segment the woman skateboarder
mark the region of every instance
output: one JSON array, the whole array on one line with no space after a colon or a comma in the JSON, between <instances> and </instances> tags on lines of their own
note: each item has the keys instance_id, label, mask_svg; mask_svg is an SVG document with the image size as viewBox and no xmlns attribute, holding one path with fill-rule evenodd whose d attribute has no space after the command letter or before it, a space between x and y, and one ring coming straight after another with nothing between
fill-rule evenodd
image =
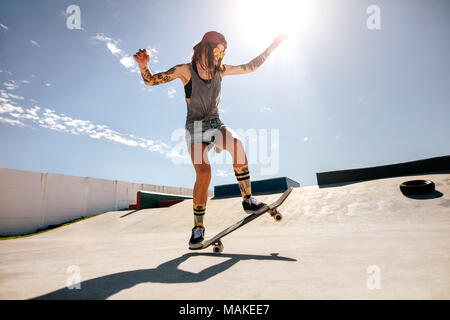
<instances>
[{"instance_id":1,"label":"woman skateboarder","mask_svg":"<svg viewBox=\"0 0 450 320\"><path fill-rule=\"evenodd\" d=\"M227 41L223 35L213 30L205 34L200 42L193 47L194 51L190 63L178 65L165 72L152 74L148 67L150 57L145 49L140 49L133 57L138 64L145 84L151 86L166 83L178 78L182 81L185 91L187 107L186 130L186 142L196 174L196 180L193 192L193 202L194 226L189 243L189 249L195 249L201 247L204 236L204 217L208 195L208 189L211 177L211 169L207 153L212 147L229 152L233 160L233 167L243 199L242 204L245 212L251 213L265 205L252 196L249 170L246 154L242 143L234 132L220 120L218 108L221 97L221 81L224 76L243 74L253 72L261 66L271 53L285 39L285 35L279 35L269 47L260 55L246 64L236 66L224 64L222 62L227 46Z\"/></svg>"}]
</instances>

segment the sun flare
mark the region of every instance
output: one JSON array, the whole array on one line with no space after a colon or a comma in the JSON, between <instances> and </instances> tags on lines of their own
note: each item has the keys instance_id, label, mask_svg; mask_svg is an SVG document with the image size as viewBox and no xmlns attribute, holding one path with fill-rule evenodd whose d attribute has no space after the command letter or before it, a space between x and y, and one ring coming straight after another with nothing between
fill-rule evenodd
<instances>
[{"instance_id":1,"label":"sun flare","mask_svg":"<svg viewBox=\"0 0 450 320\"><path fill-rule=\"evenodd\" d=\"M286 34L288 37L287 43L293 43L311 19L311 0L240 0L238 9L240 25L243 36L246 38L246 41L259 46L270 43L280 33Z\"/></svg>"}]
</instances>

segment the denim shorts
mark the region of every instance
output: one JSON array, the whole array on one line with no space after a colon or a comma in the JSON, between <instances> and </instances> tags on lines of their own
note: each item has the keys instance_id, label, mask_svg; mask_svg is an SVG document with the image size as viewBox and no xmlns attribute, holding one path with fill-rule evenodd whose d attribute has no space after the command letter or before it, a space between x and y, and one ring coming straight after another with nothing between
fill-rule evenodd
<instances>
[{"instance_id":1,"label":"denim shorts","mask_svg":"<svg viewBox=\"0 0 450 320\"><path fill-rule=\"evenodd\" d=\"M186 132L185 138L188 149L193 145L200 142L208 144L208 149L211 149L215 143L217 136L221 134L221 130L226 127L222 121L218 118L214 118L209 120L197 121L188 121L185 126Z\"/></svg>"}]
</instances>

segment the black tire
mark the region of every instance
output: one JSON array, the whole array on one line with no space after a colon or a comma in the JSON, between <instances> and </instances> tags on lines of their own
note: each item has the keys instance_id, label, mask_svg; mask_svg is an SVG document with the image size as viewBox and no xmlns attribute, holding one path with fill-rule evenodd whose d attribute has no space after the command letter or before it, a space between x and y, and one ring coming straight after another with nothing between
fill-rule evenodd
<instances>
[{"instance_id":1,"label":"black tire","mask_svg":"<svg viewBox=\"0 0 450 320\"><path fill-rule=\"evenodd\" d=\"M400 185L400 188L401 192L405 195L423 195L433 193L435 190L435 186L434 182L427 180L414 180L410 181L404 182Z\"/></svg>"}]
</instances>

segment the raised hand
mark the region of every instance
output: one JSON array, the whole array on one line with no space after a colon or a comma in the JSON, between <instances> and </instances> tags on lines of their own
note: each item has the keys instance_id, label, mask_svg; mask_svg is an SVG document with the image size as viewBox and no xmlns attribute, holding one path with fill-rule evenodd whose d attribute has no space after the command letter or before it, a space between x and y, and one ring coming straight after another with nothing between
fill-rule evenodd
<instances>
[{"instance_id":1,"label":"raised hand","mask_svg":"<svg viewBox=\"0 0 450 320\"><path fill-rule=\"evenodd\" d=\"M139 49L139 50L133 57L138 64L141 65L147 65L150 60L150 57L147 52L146 49Z\"/></svg>"},{"instance_id":2,"label":"raised hand","mask_svg":"<svg viewBox=\"0 0 450 320\"><path fill-rule=\"evenodd\" d=\"M282 42L288 38L289 37L285 34L279 34L275 39L272 44L272 45L273 48L277 48Z\"/></svg>"}]
</instances>

